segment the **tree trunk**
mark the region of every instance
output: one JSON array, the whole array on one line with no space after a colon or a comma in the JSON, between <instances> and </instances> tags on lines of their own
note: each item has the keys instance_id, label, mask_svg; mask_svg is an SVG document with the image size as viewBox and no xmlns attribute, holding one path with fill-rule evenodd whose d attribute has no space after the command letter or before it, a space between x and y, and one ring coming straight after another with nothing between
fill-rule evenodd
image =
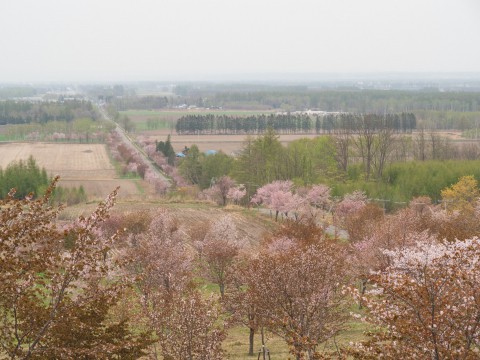
<instances>
[{"instance_id":1,"label":"tree trunk","mask_svg":"<svg viewBox=\"0 0 480 360\"><path fill-rule=\"evenodd\" d=\"M369 279L361 279L360 289L360 293L361 295L359 299L359 309L363 309L362 298L363 297L366 291L366 287L368 280Z\"/></svg>"},{"instance_id":2,"label":"tree trunk","mask_svg":"<svg viewBox=\"0 0 480 360\"><path fill-rule=\"evenodd\" d=\"M266 350L264 336L264 329L262 325L261 331L261 335L262 349L262 359L265 360L266 360Z\"/></svg>"},{"instance_id":3,"label":"tree trunk","mask_svg":"<svg viewBox=\"0 0 480 360\"><path fill-rule=\"evenodd\" d=\"M254 354L254 338L255 330L253 328L249 328L249 351L248 355L251 356L255 355Z\"/></svg>"},{"instance_id":4,"label":"tree trunk","mask_svg":"<svg viewBox=\"0 0 480 360\"><path fill-rule=\"evenodd\" d=\"M225 285L224 283L220 283L219 286L221 297L223 300L224 296L225 289Z\"/></svg>"}]
</instances>

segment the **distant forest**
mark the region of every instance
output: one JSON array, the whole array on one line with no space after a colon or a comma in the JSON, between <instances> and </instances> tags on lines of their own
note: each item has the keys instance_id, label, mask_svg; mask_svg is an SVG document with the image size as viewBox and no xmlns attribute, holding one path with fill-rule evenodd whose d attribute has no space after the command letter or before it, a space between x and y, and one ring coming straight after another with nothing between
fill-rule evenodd
<instances>
[{"instance_id":1,"label":"distant forest","mask_svg":"<svg viewBox=\"0 0 480 360\"><path fill-rule=\"evenodd\" d=\"M317 91L310 91L302 92L263 92L241 93L221 93L215 94L204 101L213 105L227 107L233 104L254 104L267 106L276 109L289 108L293 110L318 109L325 111L335 111L361 113L381 113L388 112L392 113L405 112L410 112L414 110L459 111L480 111L480 94L465 92L437 92L368 90L343 91L339 90Z\"/></svg>"},{"instance_id":2,"label":"distant forest","mask_svg":"<svg viewBox=\"0 0 480 360\"><path fill-rule=\"evenodd\" d=\"M220 106L226 108L233 104L237 105L266 106L274 109L289 108L293 110L318 109L325 111L336 111L362 113L369 113L388 112L392 113L405 112L410 112L414 110L463 111L480 111L480 94L476 92L444 92L428 90L424 91L382 90L338 89L331 90L311 89L304 87L288 87L257 90L249 89L242 91L215 91L215 89L178 86L176 90L177 94L186 99L197 100L197 105L210 106Z\"/></svg>"},{"instance_id":3,"label":"distant forest","mask_svg":"<svg viewBox=\"0 0 480 360\"><path fill-rule=\"evenodd\" d=\"M304 134L314 132L318 134L335 132L337 130L347 130L354 131L363 127L367 124L373 130L388 128L396 132L408 133L416 128L416 116L412 113L378 115L374 114L329 114L322 116L311 116L307 114L294 115L290 114L275 114L241 117L209 114L205 115L186 115L177 120L176 131L180 134L262 134L270 128L277 133L292 134Z\"/></svg>"},{"instance_id":4,"label":"distant forest","mask_svg":"<svg viewBox=\"0 0 480 360\"><path fill-rule=\"evenodd\" d=\"M161 109L182 105L212 108L237 109L276 109L288 111L297 111L309 109L317 109L330 112L375 113L390 113L413 112L418 110L467 112L480 111L480 94L476 92L405 91L399 90L323 90L309 89L305 87L289 87L255 90L255 88L243 91L224 91L207 88L200 88L192 86L177 86L175 90L176 96L132 96L112 97L110 101L118 111L130 109Z\"/></svg>"},{"instance_id":5,"label":"distant forest","mask_svg":"<svg viewBox=\"0 0 480 360\"><path fill-rule=\"evenodd\" d=\"M455 129L463 131L480 128L480 93L473 91L440 91L435 89L415 90L364 90L351 88L325 89L315 89L304 86L283 86L278 87L258 86L231 87L191 85L177 85L169 96L136 96L128 92L129 95L108 98L110 103L117 111L132 110L153 110L179 108L197 108L216 110L243 110L265 112L277 111L284 113L309 110L361 114L389 114L412 113L416 116L416 127L435 130L446 130ZM245 133L262 133L262 123L258 125L240 125ZM311 124L295 124L296 132L309 132L317 129L315 123ZM294 124L290 124L285 130L276 128L280 132L288 132ZM184 128L180 127L180 131L191 131ZM229 132L236 131L230 127ZM219 121L230 121L221 119Z\"/></svg>"}]
</instances>

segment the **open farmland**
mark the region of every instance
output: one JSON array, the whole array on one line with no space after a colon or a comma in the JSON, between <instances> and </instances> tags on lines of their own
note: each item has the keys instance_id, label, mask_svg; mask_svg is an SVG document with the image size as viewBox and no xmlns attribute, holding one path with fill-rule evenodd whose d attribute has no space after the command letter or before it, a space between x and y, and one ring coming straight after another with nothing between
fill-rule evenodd
<instances>
[{"instance_id":1,"label":"open farmland","mask_svg":"<svg viewBox=\"0 0 480 360\"><path fill-rule=\"evenodd\" d=\"M196 144L201 151L213 150L222 151L227 154L241 150L244 146L244 142L247 137L246 135L179 135L174 132L171 135L171 142L175 151L179 151L183 150L185 146L189 147L193 144ZM278 136L280 141L283 145L289 144L289 142L303 138L313 138L319 136L315 134L283 134ZM171 133L167 130L160 130L156 131L151 131L145 134L159 141L165 141L166 137Z\"/></svg>"},{"instance_id":2,"label":"open farmland","mask_svg":"<svg viewBox=\"0 0 480 360\"><path fill-rule=\"evenodd\" d=\"M120 186L120 197L126 197L139 194L138 188L133 181L126 179L119 179L106 151L105 145L99 144L66 144L44 143L31 143L23 142L21 143L8 143L0 144L0 167L5 168L10 162L29 159L27 157L33 156L40 167L44 167L50 176L60 175L60 186L69 187L78 187L82 185L90 198L102 198L109 194L115 187Z\"/></svg>"}]
</instances>

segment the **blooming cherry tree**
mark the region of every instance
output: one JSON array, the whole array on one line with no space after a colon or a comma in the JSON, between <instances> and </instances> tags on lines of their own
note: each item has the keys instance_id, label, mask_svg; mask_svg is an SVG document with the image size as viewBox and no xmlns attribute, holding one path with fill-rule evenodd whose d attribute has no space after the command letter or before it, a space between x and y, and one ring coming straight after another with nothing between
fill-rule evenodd
<instances>
[{"instance_id":1,"label":"blooming cherry tree","mask_svg":"<svg viewBox=\"0 0 480 360\"><path fill-rule=\"evenodd\" d=\"M365 192L359 191L354 191L353 193L345 195L342 201L337 204L335 208L335 212L337 217L344 218L349 214L353 213L359 210L364 207L367 203L367 197Z\"/></svg>"},{"instance_id":2,"label":"blooming cherry tree","mask_svg":"<svg viewBox=\"0 0 480 360\"><path fill-rule=\"evenodd\" d=\"M340 290L345 278L343 272L342 251L327 240L304 247L292 247L291 242L281 239L281 247L272 253L264 253L252 259L244 273L245 286L250 297L250 301L256 306L256 312L268 328L286 341L290 348L290 352L297 359L317 359L316 349L319 344L335 336L342 327L345 319L342 315L342 296ZM271 246L278 243L273 241ZM283 246L284 252L280 251Z\"/></svg>"},{"instance_id":3,"label":"blooming cherry tree","mask_svg":"<svg viewBox=\"0 0 480 360\"><path fill-rule=\"evenodd\" d=\"M444 359L451 358L474 359L480 356L478 348L480 337L480 241L477 237L463 241L439 242L425 232L417 235L417 242L415 246L394 250L385 251L385 255L391 259L391 264L384 270L371 275L371 280L378 291L371 295L367 293L363 298L370 311L370 320L388 331L378 333L370 340L360 345L353 351L358 358L367 358L380 352L387 358L399 358L406 354L414 358Z\"/></svg>"},{"instance_id":4,"label":"blooming cherry tree","mask_svg":"<svg viewBox=\"0 0 480 360\"><path fill-rule=\"evenodd\" d=\"M243 244L238 235L236 226L231 216L223 216L211 224L205 236L202 249L202 261L205 274L207 278L219 285L220 295L224 297L226 280L237 256Z\"/></svg>"},{"instance_id":5,"label":"blooming cherry tree","mask_svg":"<svg viewBox=\"0 0 480 360\"><path fill-rule=\"evenodd\" d=\"M89 216L80 218L61 229L57 225L56 219L61 208L53 208L48 204L56 182L56 178L43 198L35 200L29 198L22 200L15 199L13 190L5 200L0 200L0 312L0 345L2 356L11 359L76 358L96 358L99 344L103 351L113 357L124 356L131 358L141 356L148 343L148 334L131 334L127 321L117 322L107 320L107 315L121 297L129 282L119 275L123 261L111 255L116 240L116 236L103 236L100 228L115 200L116 190Z\"/></svg>"},{"instance_id":6,"label":"blooming cherry tree","mask_svg":"<svg viewBox=\"0 0 480 360\"><path fill-rule=\"evenodd\" d=\"M251 200L252 203L260 205L261 204L270 209L275 211L275 219L277 222L279 213L283 213L287 216L290 211L298 210L304 201L300 196L292 192L293 186L293 181L275 181L260 188L259 188L254 196Z\"/></svg>"},{"instance_id":7,"label":"blooming cherry tree","mask_svg":"<svg viewBox=\"0 0 480 360\"><path fill-rule=\"evenodd\" d=\"M236 204L237 204L245 197L247 192L245 187L242 183L240 185L230 188L227 194L227 199L228 199L232 201Z\"/></svg>"}]
</instances>

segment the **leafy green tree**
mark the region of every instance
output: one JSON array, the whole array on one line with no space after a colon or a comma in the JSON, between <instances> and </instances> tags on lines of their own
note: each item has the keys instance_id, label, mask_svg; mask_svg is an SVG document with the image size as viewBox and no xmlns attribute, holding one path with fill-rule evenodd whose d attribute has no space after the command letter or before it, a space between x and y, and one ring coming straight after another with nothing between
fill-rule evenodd
<instances>
[{"instance_id":1,"label":"leafy green tree","mask_svg":"<svg viewBox=\"0 0 480 360\"><path fill-rule=\"evenodd\" d=\"M171 144L171 138L169 134L166 141L165 142L161 141L157 143L156 147L156 151L163 153L163 154L167 159L169 165L174 165L175 156L175 152L172 145Z\"/></svg>"},{"instance_id":2,"label":"leafy green tree","mask_svg":"<svg viewBox=\"0 0 480 360\"><path fill-rule=\"evenodd\" d=\"M282 170L284 158L284 149L281 144L278 136L272 128L269 128L264 135L253 139L248 137L240 155L235 164L235 177L239 183L243 183L247 185L250 183L260 186L271 182L275 180L279 180L285 178L285 174L282 174Z\"/></svg>"},{"instance_id":3,"label":"leafy green tree","mask_svg":"<svg viewBox=\"0 0 480 360\"><path fill-rule=\"evenodd\" d=\"M75 119L73 122L73 130L79 134L81 137L83 133L83 135L85 139L85 142L89 142L90 135L92 132L94 127L94 123L92 119L88 118L78 118L80 119Z\"/></svg>"},{"instance_id":4,"label":"leafy green tree","mask_svg":"<svg viewBox=\"0 0 480 360\"><path fill-rule=\"evenodd\" d=\"M27 161L21 160L10 163L4 171L0 172L0 196L5 197L13 187L16 189L16 198L23 198L29 194L34 192L34 195L38 195L48 186L49 180L45 169L40 169L35 160L31 155Z\"/></svg>"},{"instance_id":5,"label":"leafy green tree","mask_svg":"<svg viewBox=\"0 0 480 360\"><path fill-rule=\"evenodd\" d=\"M203 157L201 163L202 167L202 171L199 185L203 189L208 188L211 184L213 179L218 179L229 174L233 166L233 158L229 156L222 152L218 152L218 153L211 155Z\"/></svg>"},{"instance_id":6,"label":"leafy green tree","mask_svg":"<svg viewBox=\"0 0 480 360\"><path fill-rule=\"evenodd\" d=\"M284 152L284 156L281 160L283 167L282 171L284 178L291 179L304 185L320 182L335 177L338 172L337 168L335 144L330 136L323 136L312 139L301 139L290 142Z\"/></svg>"},{"instance_id":7,"label":"leafy green tree","mask_svg":"<svg viewBox=\"0 0 480 360\"><path fill-rule=\"evenodd\" d=\"M126 115L124 115L119 118L119 122L125 131L130 132L134 131L135 129L135 125L131 119Z\"/></svg>"},{"instance_id":8,"label":"leafy green tree","mask_svg":"<svg viewBox=\"0 0 480 360\"><path fill-rule=\"evenodd\" d=\"M200 153L200 152L196 144L193 144L188 152L188 153L179 166L180 172L182 176L193 184L199 184L202 176L202 166L201 162L204 155Z\"/></svg>"}]
</instances>

